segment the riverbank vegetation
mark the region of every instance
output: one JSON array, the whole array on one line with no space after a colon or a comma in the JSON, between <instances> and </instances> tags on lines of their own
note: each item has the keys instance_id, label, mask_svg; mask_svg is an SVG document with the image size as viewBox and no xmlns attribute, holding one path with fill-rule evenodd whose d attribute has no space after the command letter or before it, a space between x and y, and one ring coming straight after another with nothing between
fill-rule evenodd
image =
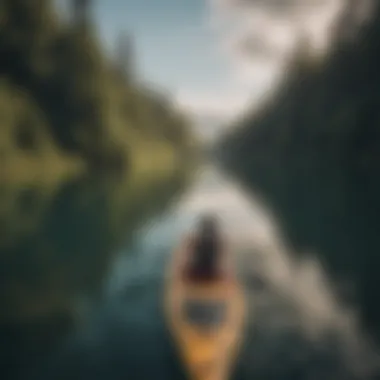
<instances>
[{"instance_id":1,"label":"riverbank vegetation","mask_svg":"<svg viewBox=\"0 0 380 380\"><path fill-rule=\"evenodd\" d=\"M140 166L156 170L178 162L178 156L189 154L193 140L190 134L190 121L172 106L170 98L143 85L138 79L134 68L133 41L122 34L114 58L104 52L96 33L96 27L90 17L91 1L73 0L69 18L59 17L51 0L36 0L32 2L20 0L5 0L0 3L0 110L1 117L0 142L1 171L3 176L16 178L44 172L47 176L70 171L122 171L139 170Z\"/></svg>"},{"instance_id":2,"label":"riverbank vegetation","mask_svg":"<svg viewBox=\"0 0 380 380\"><path fill-rule=\"evenodd\" d=\"M380 61L379 47L380 35L380 6L375 2L371 17L356 31L352 22L355 18L349 3L336 25L330 49L325 56L316 58L310 49L307 37L302 38L294 57L278 88L258 111L248 112L237 122L220 145L227 162L237 170L248 173L255 165L268 164L282 166L296 165L337 166L347 168L362 168L378 167L380 163L380 102L380 79L377 74Z\"/></svg>"},{"instance_id":3,"label":"riverbank vegetation","mask_svg":"<svg viewBox=\"0 0 380 380\"><path fill-rule=\"evenodd\" d=\"M147 222L167 209L186 186L183 173L165 178L139 177L141 183L128 177L116 176L106 181L93 178L72 179L64 184L34 182L27 186L1 182L0 213L0 264L3 269L3 285L0 289L0 337L4 343L1 352L3 359L0 364L0 372L7 378L12 378L21 371L30 375L51 353L59 351L63 341L74 334L87 318L88 307L97 303L107 289L118 257L133 257L141 252L135 250L133 244L136 234Z\"/></svg>"},{"instance_id":4,"label":"riverbank vegetation","mask_svg":"<svg viewBox=\"0 0 380 380\"><path fill-rule=\"evenodd\" d=\"M377 71L380 66L380 4L373 2L374 8L370 16L357 32L346 18L349 11L345 12L336 27L336 32L330 49L326 56L317 60L312 56L307 43L301 45L280 85L274 93L258 111L248 113L236 123L229 134L223 138L217 149L225 164L254 194L260 194L268 206L274 211L283 232L295 253L308 253L318 255L318 259L340 287L342 282L348 287L341 293L358 307L362 322L380 342L379 309L375 288L379 287L380 260L376 254L380 247L377 230L380 209L378 172L380 163L380 78Z\"/></svg>"}]
</instances>

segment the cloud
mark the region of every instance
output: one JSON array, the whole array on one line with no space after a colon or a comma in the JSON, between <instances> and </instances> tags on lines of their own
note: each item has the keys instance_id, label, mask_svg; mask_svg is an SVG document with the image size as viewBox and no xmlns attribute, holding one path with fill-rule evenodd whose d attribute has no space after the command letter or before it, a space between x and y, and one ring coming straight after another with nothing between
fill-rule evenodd
<instances>
[{"instance_id":1,"label":"cloud","mask_svg":"<svg viewBox=\"0 0 380 380\"><path fill-rule=\"evenodd\" d=\"M179 92L176 97L176 103L177 107L191 114L195 114L200 116L220 118L220 119L232 117L238 112L244 109L248 104L249 96L247 93L241 92L211 93L205 93L186 91Z\"/></svg>"},{"instance_id":2,"label":"cloud","mask_svg":"<svg viewBox=\"0 0 380 380\"><path fill-rule=\"evenodd\" d=\"M244 111L247 107L258 106L263 98L272 90L291 55L301 31L305 31L308 35L313 46L317 49L323 49L329 39L329 27L336 18L343 0L206 0L209 7L207 23L209 27L216 35L222 55L230 64L230 73L225 79L228 84L223 91L216 91L205 93L201 91L197 92L185 91L179 93L176 97L177 106L185 111L197 116L207 116L229 119Z\"/></svg>"},{"instance_id":3,"label":"cloud","mask_svg":"<svg viewBox=\"0 0 380 380\"><path fill-rule=\"evenodd\" d=\"M242 28L229 38L226 43L227 43L230 50L230 53L238 55L250 60L253 58L256 60L264 60L269 61L281 59L286 52L288 47L291 43L291 39L288 33L284 30L271 26L271 32L269 36L262 36L269 28L264 25L263 24L258 32L255 28L251 27Z\"/></svg>"},{"instance_id":4,"label":"cloud","mask_svg":"<svg viewBox=\"0 0 380 380\"><path fill-rule=\"evenodd\" d=\"M220 20L214 23L214 28L220 35L223 44L233 42L229 49L230 56L236 55L243 59L251 62L255 60L265 64L270 61L281 67L290 56L301 32L306 34L310 40L311 46L319 50L327 46L329 39L331 26L342 8L343 0L209 0L211 7L214 11L214 20Z\"/></svg>"},{"instance_id":5,"label":"cloud","mask_svg":"<svg viewBox=\"0 0 380 380\"><path fill-rule=\"evenodd\" d=\"M277 16L284 17L296 16L329 7L334 3L336 3L340 0L213 0L214 4L222 8L229 10L233 9L236 10L258 9L268 11Z\"/></svg>"},{"instance_id":6,"label":"cloud","mask_svg":"<svg viewBox=\"0 0 380 380\"><path fill-rule=\"evenodd\" d=\"M257 107L260 102L276 85L278 78L285 68L299 39L301 33L306 34L309 39L312 48L318 51L325 49L329 41L331 26L341 10L345 0L207 0L209 5L208 20L209 26L214 32L219 40L220 49L230 64L231 69L229 81L234 83L239 90L227 95L218 93L201 96L188 94L180 96L179 102L183 107L202 112L210 111L227 116L235 115L244 109L246 105L252 106L253 101ZM251 103L246 103L249 98Z\"/></svg>"}]
</instances>

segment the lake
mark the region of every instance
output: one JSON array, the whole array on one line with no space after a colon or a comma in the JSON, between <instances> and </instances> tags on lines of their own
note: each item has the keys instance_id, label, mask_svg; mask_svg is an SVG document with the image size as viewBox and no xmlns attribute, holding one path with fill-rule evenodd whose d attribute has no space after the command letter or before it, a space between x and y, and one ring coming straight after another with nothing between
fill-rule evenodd
<instances>
[{"instance_id":1,"label":"lake","mask_svg":"<svg viewBox=\"0 0 380 380\"><path fill-rule=\"evenodd\" d=\"M340 283L325 267L318 251L297 251L283 226L283 214L259 193L245 189L212 165L203 167L186 186L179 180L160 182L142 187L109 182L79 181L52 188L41 185L27 188L1 187L1 260L2 280L0 333L3 340L0 371L2 379L136 379L184 379L185 375L165 325L162 312L162 282L166 265L174 248L204 212L212 212L218 215L231 245L247 290L250 314L243 347L233 378L240 379L375 379L378 372L378 346L360 317L360 304L340 292Z\"/></svg>"}]
</instances>

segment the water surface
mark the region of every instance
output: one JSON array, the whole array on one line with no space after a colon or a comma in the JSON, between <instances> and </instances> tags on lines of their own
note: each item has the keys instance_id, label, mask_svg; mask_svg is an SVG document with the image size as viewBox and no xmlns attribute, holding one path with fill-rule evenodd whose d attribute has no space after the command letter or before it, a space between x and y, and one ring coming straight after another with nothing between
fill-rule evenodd
<instances>
[{"instance_id":1,"label":"water surface","mask_svg":"<svg viewBox=\"0 0 380 380\"><path fill-rule=\"evenodd\" d=\"M114 187L99 189L93 184L69 184L65 188L42 195L40 191L14 196L14 189L9 193L19 202L3 218L7 221L2 256L3 279L1 332L3 339L2 377L28 379L72 378L85 379L183 379L185 375L165 325L162 312L163 275L171 252L202 213L212 211L220 217L246 287L250 315L243 349L234 375L235 379L361 379L374 378L377 360L376 347L359 321L357 304L345 302L337 295L335 283L326 273L316 253L308 252L297 256L286 242L277 222L276 210L269 210L254 193L249 194L214 167L204 167L186 190L177 185L159 185L144 194L139 189ZM128 201L122 199L129 190Z\"/></svg>"}]
</instances>

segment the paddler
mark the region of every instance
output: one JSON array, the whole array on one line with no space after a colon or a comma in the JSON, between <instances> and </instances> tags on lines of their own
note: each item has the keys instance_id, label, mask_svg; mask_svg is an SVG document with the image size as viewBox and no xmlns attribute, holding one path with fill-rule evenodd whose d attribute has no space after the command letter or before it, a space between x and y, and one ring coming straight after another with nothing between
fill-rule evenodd
<instances>
[{"instance_id":1,"label":"paddler","mask_svg":"<svg viewBox=\"0 0 380 380\"><path fill-rule=\"evenodd\" d=\"M188 260L185 266L185 276L189 281L194 282L213 281L219 279L222 275L221 271L222 251L224 252L220 229L216 218L211 215L206 215L201 218L195 236L191 237L187 247L188 251L186 256Z\"/></svg>"}]
</instances>

